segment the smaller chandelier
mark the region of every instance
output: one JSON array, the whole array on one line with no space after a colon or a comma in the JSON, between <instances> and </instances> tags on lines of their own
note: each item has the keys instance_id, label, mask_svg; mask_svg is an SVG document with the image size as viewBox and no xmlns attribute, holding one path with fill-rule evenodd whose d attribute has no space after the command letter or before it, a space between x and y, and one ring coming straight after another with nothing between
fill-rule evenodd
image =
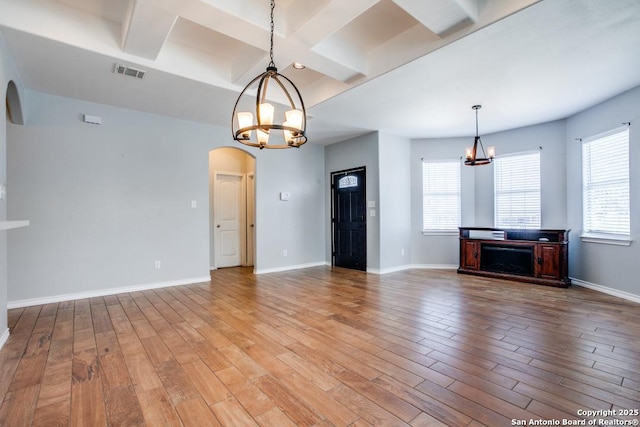
<instances>
[{"instance_id":1,"label":"smaller chandelier","mask_svg":"<svg viewBox=\"0 0 640 427\"><path fill-rule=\"evenodd\" d=\"M471 108L475 110L476 116L476 135L474 141L473 147L469 147L465 148L465 165L474 166L490 164L496 153L494 146L488 146L486 154L478 132L478 111L481 107L481 105L475 105ZM479 154L478 150L479 145L481 152ZM477 156L481 153L481 158Z\"/></svg>"},{"instance_id":2,"label":"smaller chandelier","mask_svg":"<svg viewBox=\"0 0 640 427\"><path fill-rule=\"evenodd\" d=\"M273 59L274 17L275 0L271 0L270 43L270 61L265 72L257 76L242 90L234 107L232 115L232 133L234 140L252 147L276 149L299 147L307 141L306 132L306 110L299 91L290 79L278 72ZM266 100L279 100L289 105L280 111L276 106ZM280 90L270 92L268 97L267 90L273 87ZM244 93L248 91L255 94L255 99ZM252 87L257 81L257 88ZM246 110L239 112L239 107ZM243 101L250 98L250 102Z\"/></svg>"}]
</instances>

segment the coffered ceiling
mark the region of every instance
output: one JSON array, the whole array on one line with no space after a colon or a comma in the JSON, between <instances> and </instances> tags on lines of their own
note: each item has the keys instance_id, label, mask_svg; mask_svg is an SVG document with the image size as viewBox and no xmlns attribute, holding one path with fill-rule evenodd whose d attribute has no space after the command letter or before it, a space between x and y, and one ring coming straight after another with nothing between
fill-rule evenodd
<instances>
[{"instance_id":1,"label":"coffered ceiling","mask_svg":"<svg viewBox=\"0 0 640 427\"><path fill-rule=\"evenodd\" d=\"M472 104L483 104L481 122L484 133L562 118L640 84L640 1L630 0L276 0L274 60L280 72L293 80L301 91L309 112L309 142L326 144L375 129L411 138L470 135L475 131ZM0 0L0 29L27 89L228 127L237 93L255 76L264 71L269 61L269 0ZM113 73L116 63L146 72L142 80ZM295 61L306 66L302 71L292 68Z\"/></svg>"}]
</instances>

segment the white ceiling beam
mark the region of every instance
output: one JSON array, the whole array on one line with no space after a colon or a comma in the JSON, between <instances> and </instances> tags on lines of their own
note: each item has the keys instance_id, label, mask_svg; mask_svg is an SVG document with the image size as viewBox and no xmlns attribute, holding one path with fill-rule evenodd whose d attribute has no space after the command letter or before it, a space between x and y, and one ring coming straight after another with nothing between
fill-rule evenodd
<instances>
[{"instance_id":1,"label":"white ceiling beam","mask_svg":"<svg viewBox=\"0 0 640 427\"><path fill-rule=\"evenodd\" d=\"M269 25L270 7L268 1L242 0L201 0L199 1L203 6L215 9L218 13L222 13L239 18L246 24L247 23L258 26L262 26L267 29ZM276 3L275 14L277 15L283 12Z\"/></svg>"},{"instance_id":2,"label":"white ceiling beam","mask_svg":"<svg viewBox=\"0 0 640 427\"><path fill-rule=\"evenodd\" d=\"M326 39L380 1L381 0L330 0L318 12L302 26L291 35L310 48Z\"/></svg>"},{"instance_id":3,"label":"white ceiling beam","mask_svg":"<svg viewBox=\"0 0 640 427\"><path fill-rule=\"evenodd\" d=\"M478 4L478 0L455 0L458 5L466 12L466 14L473 22L477 22L479 17L480 9Z\"/></svg>"},{"instance_id":4,"label":"white ceiling beam","mask_svg":"<svg viewBox=\"0 0 640 427\"><path fill-rule=\"evenodd\" d=\"M305 56L301 61L315 70L324 74L333 79L344 82L365 74L368 67L366 53L352 49L348 43L344 43L332 36L381 0L352 0L348 2L341 0L330 0L320 7L316 7L315 13L306 15L310 18L304 22L299 21L296 29L292 28L294 19L289 19L295 15L303 16L299 8L290 7L288 17L288 27L293 30L289 38L299 43L307 49Z\"/></svg>"},{"instance_id":5,"label":"white ceiling beam","mask_svg":"<svg viewBox=\"0 0 640 427\"><path fill-rule=\"evenodd\" d=\"M368 60L367 53L362 51L348 43L344 43L338 38L332 37L315 46L312 51L326 59L325 64L331 66L324 72L334 78L341 81L346 81L351 79L358 75L366 75L368 70Z\"/></svg>"},{"instance_id":6,"label":"white ceiling beam","mask_svg":"<svg viewBox=\"0 0 640 427\"><path fill-rule=\"evenodd\" d=\"M268 61L269 41L268 10L265 10L264 25L253 24L237 14L236 8L222 0L209 0L195 3L182 10L182 17L264 51L265 56L240 56L231 64L230 81L244 85L252 78L265 71ZM364 72L366 68L366 62L361 53L349 51L348 47L334 43L318 46L317 50L310 51L308 41L302 41L299 33L295 33L289 37L283 37L277 29L281 27L277 24L274 42L275 63L281 69L296 61L301 62L317 71L339 81L345 81ZM347 3L334 0L326 5L319 13L325 17L314 16L304 26L305 32L308 27L323 28L322 34L313 38L316 45L380 0L359 0ZM331 30L326 31L327 21L331 23ZM335 19L336 13L340 13L341 19ZM274 21L283 21L276 16ZM336 25L339 20L342 24ZM356 9L355 4L360 4Z\"/></svg>"},{"instance_id":7,"label":"white ceiling beam","mask_svg":"<svg viewBox=\"0 0 640 427\"><path fill-rule=\"evenodd\" d=\"M257 25L225 10L217 8L202 2L196 2L183 10L181 16L186 19L224 35L238 40L244 43L266 51L269 49L269 28L268 15L264 16L265 22L263 26Z\"/></svg>"},{"instance_id":8,"label":"white ceiling beam","mask_svg":"<svg viewBox=\"0 0 640 427\"><path fill-rule=\"evenodd\" d=\"M207 0L195 2L183 9L181 16L185 19L246 44L263 51L265 55L245 54L240 53L232 62L228 71L230 82L234 83L245 84L253 77L265 71L268 61L269 41L269 10L264 8L261 24L255 24L249 15L239 15L238 4L222 0Z\"/></svg>"},{"instance_id":9,"label":"white ceiling beam","mask_svg":"<svg viewBox=\"0 0 640 427\"><path fill-rule=\"evenodd\" d=\"M454 29L459 29L460 25L466 22L470 24L477 21L478 17L478 0L431 0L427 2L423 1L407 0L391 0L396 4L433 32L443 37Z\"/></svg>"},{"instance_id":10,"label":"white ceiling beam","mask_svg":"<svg viewBox=\"0 0 640 427\"><path fill-rule=\"evenodd\" d=\"M177 19L177 15L158 5L149 0L139 0L130 2L127 15L124 19L122 27L123 31L122 36L122 48L124 52L148 59L155 60L160 52L174 25Z\"/></svg>"}]
</instances>

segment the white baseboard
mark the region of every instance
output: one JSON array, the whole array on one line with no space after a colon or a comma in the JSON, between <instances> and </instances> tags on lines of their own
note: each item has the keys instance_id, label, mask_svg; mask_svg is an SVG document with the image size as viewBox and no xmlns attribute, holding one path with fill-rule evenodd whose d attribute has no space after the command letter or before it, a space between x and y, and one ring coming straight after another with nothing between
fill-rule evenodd
<instances>
[{"instance_id":1,"label":"white baseboard","mask_svg":"<svg viewBox=\"0 0 640 427\"><path fill-rule=\"evenodd\" d=\"M0 351L8 339L10 335L10 332L8 328L7 328L0 337Z\"/></svg>"},{"instance_id":2,"label":"white baseboard","mask_svg":"<svg viewBox=\"0 0 640 427\"><path fill-rule=\"evenodd\" d=\"M103 289L94 291L65 294L36 298L11 301L8 301L7 306L8 309L18 308L59 302L111 295L116 294L141 291L167 287L184 285L202 282L207 282L211 280L210 276L202 276L204 277L190 278L171 281L151 283L124 287Z\"/></svg>"},{"instance_id":3,"label":"white baseboard","mask_svg":"<svg viewBox=\"0 0 640 427\"><path fill-rule=\"evenodd\" d=\"M411 264L409 265L405 265L399 266L383 269L372 269L368 268L366 273L379 274L385 274L413 269L457 269L458 265L438 264Z\"/></svg>"},{"instance_id":4,"label":"white baseboard","mask_svg":"<svg viewBox=\"0 0 640 427\"><path fill-rule=\"evenodd\" d=\"M457 264L414 264L409 267L416 269L427 269L448 270L455 270L460 266Z\"/></svg>"},{"instance_id":5,"label":"white baseboard","mask_svg":"<svg viewBox=\"0 0 640 427\"><path fill-rule=\"evenodd\" d=\"M323 261L321 262L311 263L285 266L273 268L263 269L254 269L254 274L262 274L286 271L314 267L328 265Z\"/></svg>"},{"instance_id":6,"label":"white baseboard","mask_svg":"<svg viewBox=\"0 0 640 427\"><path fill-rule=\"evenodd\" d=\"M600 292L635 302L640 303L640 295L638 295L596 284L588 282L573 278L571 278L571 284L591 289Z\"/></svg>"},{"instance_id":7,"label":"white baseboard","mask_svg":"<svg viewBox=\"0 0 640 427\"><path fill-rule=\"evenodd\" d=\"M367 268L367 273L376 274L381 275L396 272L407 270L411 268L411 266L409 265L401 265L403 266L398 266L382 269Z\"/></svg>"}]
</instances>

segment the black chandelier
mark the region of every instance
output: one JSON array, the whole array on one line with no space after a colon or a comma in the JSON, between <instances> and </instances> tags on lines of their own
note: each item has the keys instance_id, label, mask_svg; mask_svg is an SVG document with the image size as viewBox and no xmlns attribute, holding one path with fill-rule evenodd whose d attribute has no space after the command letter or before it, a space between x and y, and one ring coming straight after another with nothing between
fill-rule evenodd
<instances>
[{"instance_id":1,"label":"black chandelier","mask_svg":"<svg viewBox=\"0 0 640 427\"><path fill-rule=\"evenodd\" d=\"M469 147L465 148L465 165L474 166L490 164L495 156L495 146L488 146L486 154L478 132L478 111L481 107L481 105L475 105L471 108L475 110L476 116L476 135L474 141L473 148ZM478 157L479 154L478 149L479 144L481 152L481 157Z\"/></svg>"},{"instance_id":2,"label":"black chandelier","mask_svg":"<svg viewBox=\"0 0 640 427\"><path fill-rule=\"evenodd\" d=\"M276 149L299 147L307 141L306 132L306 110L299 91L290 79L278 72L273 59L274 17L275 0L271 0L270 31L270 61L265 72L257 76L242 90L234 107L232 115L232 134L234 139L243 144L254 147ZM289 105L280 111L272 104L266 100L286 101ZM267 97L268 84L281 90L271 92ZM245 92L255 92L255 99ZM277 116L284 120L279 123ZM256 140L252 139L254 130ZM252 88L257 81L257 88ZM239 112L239 107L245 110ZM283 133L273 132L275 130Z\"/></svg>"}]
</instances>

